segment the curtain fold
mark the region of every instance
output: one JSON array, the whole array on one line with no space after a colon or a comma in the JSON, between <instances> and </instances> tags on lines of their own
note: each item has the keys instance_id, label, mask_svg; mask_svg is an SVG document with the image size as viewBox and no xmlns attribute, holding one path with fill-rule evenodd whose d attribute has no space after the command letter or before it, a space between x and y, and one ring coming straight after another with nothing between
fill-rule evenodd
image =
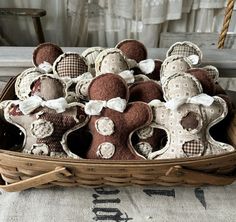
<instances>
[{"instance_id":1,"label":"curtain fold","mask_svg":"<svg viewBox=\"0 0 236 222\"><path fill-rule=\"evenodd\" d=\"M127 38L135 38L140 40L148 47L158 47L160 32L220 32L227 0L52 0L48 1L44 0L1 0L0 7L14 7L37 8L42 8L47 11L47 15L41 18L46 41L51 41L62 46L93 46L97 45L111 47L121 40ZM15 45L36 45L37 43L34 28L31 18L25 17L12 17L0 16L0 44L3 39ZM236 16L234 12L231 22L229 32L236 32Z\"/></svg>"}]
</instances>

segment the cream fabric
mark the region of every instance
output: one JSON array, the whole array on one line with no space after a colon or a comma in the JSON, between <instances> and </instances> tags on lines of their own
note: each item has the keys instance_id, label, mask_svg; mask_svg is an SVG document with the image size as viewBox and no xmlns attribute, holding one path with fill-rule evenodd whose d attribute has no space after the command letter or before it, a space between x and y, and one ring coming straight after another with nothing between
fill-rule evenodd
<instances>
[{"instance_id":1,"label":"cream fabric","mask_svg":"<svg viewBox=\"0 0 236 222\"><path fill-rule=\"evenodd\" d=\"M131 84L135 82L135 78L133 74L133 70L125 70L120 73L118 75L123 78L126 82L127 84Z\"/></svg>"},{"instance_id":2,"label":"cream fabric","mask_svg":"<svg viewBox=\"0 0 236 222\"><path fill-rule=\"evenodd\" d=\"M134 60L130 59L128 59L129 64L133 69L133 67L137 67L143 72L141 73L148 74L149 74L153 72L155 68L155 63L153 59L149 59L143 60L138 63Z\"/></svg>"},{"instance_id":3,"label":"cream fabric","mask_svg":"<svg viewBox=\"0 0 236 222\"><path fill-rule=\"evenodd\" d=\"M65 98L61 97L60 98L51 100L45 101L40 97L36 95L34 95L23 101L19 101L19 108L22 112L22 113L26 115L29 114L36 109L41 106L43 107L47 107L51 109L54 109L57 113L61 113L65 111L68 106L68 104Z\"/></svg>"},{"instance_id":4,"label":"cream fabric","mask_svg":"<svg viewBox=\"0 0 236 222\"><path fill-rule=\"evenodd\" d=\"M166 144L162 149L149 154L148 159L158 159L179 158L188 156L188 154L184 152L184 144L194 141L199 142L199 145L203 146L204 148L201 153L196 154L197 156L206 155L212 155L221 153L234 151L234 147L230 145L216 141L211 137L209 133L209 129L214 125L223 119L224 119L227 114L227 107L225 101L219 97L215 96L213 103L209 106L204 106L196 104L186 103L180 106L178 112L166 108L165 104L157 101L152 103L151 102L154 116L152 126L157 128L164 129L167 134L168 140ZM198 126L192 129L185 129L181 123L182 119L191 112L197 116ZM195 148L190 147L190 150Z\"/></svg>"},{"instance_id":5,"label":"cream fabric","mask_svg":"<svg viewBox=\"0 0 236 222\"><path fill-rule=\"evenodd\" d=\"M214 98L206 94L202 93L198 95L193 97L179 98L175 98L170 100L165 103L165 107L172 110L176 110L182 105L186 103L194 104L198 105L209 106L214 102Z\"/></svg>"},{"instance_id":6,"label":"cream fabric","mask_svg":"<svg viewBox=\"0 0 236 222\"><path fill-rule=\"evenodd\" d=\"M46 72L44 73L51 73L53 70L53 68L51 64L45 61L39 65L39 68L43 70L44 71Z\"/></svg>"},{"instance_id":7,"label":"cream fabric","mask_svg":"<svg viewBox=\"0 0 236 222\"><path fill-rule=\"evenodd\" d=\"M89 115L99 115L103 108L109 108L119 112L123 112L125 110L127 103L127 101L126 100L119 97L117 97L112 99L111 99L107 101L99 100L91 100L87 103L85 105L85 113Z\"/></svg>"}]
</instances>

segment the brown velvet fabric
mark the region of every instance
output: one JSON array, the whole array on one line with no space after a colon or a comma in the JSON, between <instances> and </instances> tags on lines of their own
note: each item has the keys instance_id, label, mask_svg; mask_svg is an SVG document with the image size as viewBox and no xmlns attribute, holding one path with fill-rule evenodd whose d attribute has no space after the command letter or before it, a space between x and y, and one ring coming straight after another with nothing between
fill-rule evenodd
<instances>
[{"instance_id":1,"label":"brown velvet fabric","mask_svg":"<svg viewBox=\"0 0 236 222\"><path fill-rule=\"evenodd\" d=\"M143 102L148 103L155 99L158 99L164 102L162 89L160 85L153 81L142 81L144 82L139 82L135 84L133 84L130 88L130 101L141 101ZM164 146L166 142L166 138L167 136L165 131L161 129L159 129L153 128L153 135L145 139L142 139L138 137L137 132L134 133L133 138L133 144L134 146L139 143L141 142L145 142L149 144L153 148L153 152Z\"/></svg>"},{"instance_id":2,"label":"brown velvet fabric","mask_svg":"<svg viewBox=\"0 0 236 222\"><path fill-rule=\"evenodd\" d=\"M112 143L115 147L115 154L109 159L116 160L136 160L143 159L134 153L132 146L131 148L131 143L129 139L131 132L140 127L147 124L151 122L151 109L145 104L141 102L135 102L137 103L132 103L128 105L124 113L121 113L107 108L103 109L101 115L97 116L92 116L88 124L90 131L93 135L93 139L90 148L86 154L86 158L91 159L97 159L101 158L97 156L97 147L104 142L108 142ZM98 133L95 127L95 121L102 117L109 117L114 123L115 127L115 131L112 135L108 136L104 136Z\"/></svg>"},{"instance_id":3,"label":"brown velvet fabric","mask_svg":"<svg viewBox=\"0 0 236 222\"><path fill-rule=\"evenodd\" d=\"M136 61L137 62L139 62L146 59L147 57L147 51L145 46L140 42L136 40L125 40L121 42L116 46L116 47L120 49L127 57Z\"/></svg>"},{"instance_id":4,"label":"brown velvet fabric","mask_svg":"<svg viewBox=\"0 0 236 222\"><path fill-rule=\"evenodd\" d=\"M147 75L149 78L154 80L159 81L160 79L160 73L162 62L161 60L157 59L153 61L155 62L155 68L153 72L152 73Z\"/></svg>"},{"instance_id":5,"label":"brown velvet fabric","mask_svg":"<svg viewBox=\"0 0 236 222\"><path fill-rule=\"evenodd\" d=\"M120 77L117 75L110 73L106 74L103 74L97 77L90 84L88 90L88 94L90 99L95 100L109 100L116 97L120 97L124 99L128 100L129 96L128 92L128 88L125 81Z\"/></svg>"},{"instance_id":6,"label":"brown velvet fabric","mask_svg":"<svg viewBox=\"0 0 236 222\"><path fill-rule=\"evenodd\" d=\"M34 50L33 55L33 61L35 65L36 66L37 66L45 61L51 64L52 66L53 62L57 59L57 57L63 53L62 49L58 46L52 43L46 42L48 43L45 43L38 45L36 49Z\"/></svg>"},{"instance_id":7,"label":"brown velvet fabric","mask_svg":"<svg viewBox=\"0 0 236 222\"><path fill-rule=\"evenodd\" d=\"M130 86L129 91L130 89L130 97L129 101L131 102L136 101L142 101L146 103L148 103L152 101L154 99L158 99L163 101L163 93L160 85L153 81L142 81L144 82L139 82L134 84Z\"/></svg>"},{"instance_id":8,"label":"brown velvet fabric","mask_svg":"<svg viewBox=\"0 0 236 222\"><path fill-rule=\"evenodd\" d=\"M207 94L212 96L215 95L215 84L213 79L209 76L207 71L200 68L191 68L186 72L191 74L199 80L202 86L203 90L203 92Z\"/></svg>"},{"instance_id":9,"label":"brown velvet fabric","mask_svg":"<svg viewBox=\"0 0 236 222\"><path fill-rule=\"evenodd\" d=\"M227 130L233 117L234 113L234 109L235 109L234 105L231 100L229 96L225 94L217 94L217 96L221 97L226 102L228 110L228 113L226 117L221 121L215 125L210 129L210 133L213 138L219 140L217 141L228 143L228 139ZM226 130L222 130L222 129L226 129Z\"/></svg>"},{"instance_id":10,"label":"brown velvet fabric","mask_svg":"<svg viewBox=\"0 0 236 222\"><path fill-rule=\"evenodd\" d=\"M180 124L182 125L183 129L185 129L189 131L197 128L199 124L199 121L197 119L197 115L193 112L189 112L188 114L181 119Z\"/></svg>"}]
</instances>

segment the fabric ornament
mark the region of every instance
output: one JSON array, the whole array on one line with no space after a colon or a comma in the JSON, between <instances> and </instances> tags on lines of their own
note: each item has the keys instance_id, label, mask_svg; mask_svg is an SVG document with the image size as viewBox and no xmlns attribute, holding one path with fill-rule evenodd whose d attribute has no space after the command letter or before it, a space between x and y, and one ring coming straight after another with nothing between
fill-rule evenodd
<instances>
[{"instance_id":1,"label":"fabric ornament","mask_svg":"<svg viewBox=\"0 0 236 222\"><path fill-rule=\"evenodd\" d=\"M136 67L140 69L144 74L149 74L153 72L155 68L155 63L153 59L149 59L143 60L138 63L134 60L132 59L128 59L129 64L130 68L132 68Z\"/></svg>"}]
</instances>

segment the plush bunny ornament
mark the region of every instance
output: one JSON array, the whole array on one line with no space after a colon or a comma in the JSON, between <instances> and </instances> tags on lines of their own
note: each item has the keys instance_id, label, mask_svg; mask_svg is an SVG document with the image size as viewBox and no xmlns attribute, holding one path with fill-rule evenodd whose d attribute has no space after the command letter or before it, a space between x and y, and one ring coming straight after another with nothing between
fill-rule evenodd
<instances>
[{"instance_id":1,"label":"plush bunny ornament","mask_svg":"<svg viewBox=\"0 0 236 222\"><path fill-rule=\"evenodd\" d=\"M143 159L145 158L137 153L132 146L131 141L132 133L136 130L149 124L152 119L152 113L150 108L147 104L140 102L127 103L129 98L129 91L126 83L119 75L108 73L107 74L103 74L97 77L90 83L88 92L90 100L85 106L85 113L91 116L88 127L93 137L91 145L87 153L86 158L93 159L127 160L134 160Z\"/></svg>"}]
</instances>

